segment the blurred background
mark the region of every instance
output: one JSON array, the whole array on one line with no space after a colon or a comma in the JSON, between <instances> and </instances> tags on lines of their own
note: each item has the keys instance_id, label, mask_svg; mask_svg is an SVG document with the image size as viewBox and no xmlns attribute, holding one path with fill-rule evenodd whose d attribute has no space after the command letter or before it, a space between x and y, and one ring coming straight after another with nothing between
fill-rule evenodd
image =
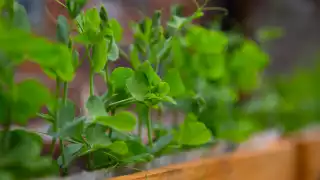
<instances>
[{"instance_id":1,"label":"blurred background","mask_svg":"<svg viewBox=\"0 0 320 180\"><path fill-rule=\"evenodd\" d=\"M207 11L204 17L197 22L205 26L209 25L215 20L222 19L222 30L227 31L237 29L245 34L249 38L254 39L261 28L268 27L277 27L282 28L283 36L263 47L271 55L271 63L266 73L276 74L277 73L289 72L296 65L308 65L320 50L320 0L209 0L208 6L213 7L222 7L228 9L228 16L221 16L225 13L221 11ZM193 0L88 0L89 2L86 8L98 5L102 3L104 4L110 16L117 19L124 28L124 37L120 45L125 50L132 39L130 27L130 22L139 20L144 15L151 16L155 10L161 10L164 15L164 21L168 19L171 5L178 4L183 5L185 14L191 14L196 8L195 4ZM67 15L64 7L59 4L54 0L18 0L27 10L32 25L33 31L40 35L46 36L54 40L55 36L55 19L60 14ZM71 98L77 102L81 107L85 98L88 87L87 84L83 84L89 76L88 66L84 65L73 82L70 86L70 91ZM54 88L54 81L50 80L36 67L31 64L24 64L16 75L18 80L31 76L39 78L50 87ZM34 120L30 127L38 129L47 128L41 121ZM101 80L98 76L96 80L97 91L103 91L105 87ZM125 61L120 60L112 66L125 65ZM203 2L198 1L199 5Z\"/></svg>"}]
</instances>

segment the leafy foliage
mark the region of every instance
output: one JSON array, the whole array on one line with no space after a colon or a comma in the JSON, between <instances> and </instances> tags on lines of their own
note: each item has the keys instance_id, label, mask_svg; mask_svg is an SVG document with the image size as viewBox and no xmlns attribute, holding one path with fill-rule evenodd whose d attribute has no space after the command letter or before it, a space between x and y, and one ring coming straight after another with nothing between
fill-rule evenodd
<instances>
[{"instance_id":1,"label":"leafy foliage","mask_svg":"<svg viewBox=\"0 0 320 180\"><path fill-rule=\"evenodd\" d=\"M140 22L132 24L134 40L127 55L118 45L122 38L123 30L118 21L109 18L106 9L102 6L81 11L87 0L66 0L65 5L71 19L59 15L57 21L57 43L31 34L23 7L13 1L0 7L6 16L1 17L0 26L0 41L5 43L0 43L0 123L5 127L1 133L0 140L3 145L0 150L0 178L23 179L54 174L58 164L62 173L67 173L73 161L84 156L88 157L87 168L91 170L121 166L150 161L155 157L178 150L202 146L220 138L238 142L247 138L252 132L262 129L255 124L255 118L262 114L280 106L285 107L280 114L286 117L288 111L296 110L302 99L296 94L284 93L282 104L262 103L255 107L238 105L241 101L241 93L251 93L260 87L260 74L268 63L268 57L255 42L244 38L235 38L231 35L217 30L206 29L191 22L202 16L204 7L201 7L189 17L183 17L178 7L172 9L171 18L164 27L161 18L161 11L156 11L151 18L145 17ZM82 61L74 45L80 44L86 48L86 56L90 65L90 95L85 106L88 116L77 116L74 104L68 98L68 84L73 78ZM52 124L48 133L52 138L52 149L58 140L61 148L61 153L58 159L53 161L40 157L41 143L37 135L25 131L17 130L11 131L9 127L13 123L26 124L28 119L34 117L43 105L47 105L48 113L39 115ZM27 80L14 84L14 68L27 60L37 63L48 76L56 80L55 99L44 86L34 80ZM184 122L166 128L160 120L165 109L183 112L186 116ZM96 74L103 75L108 91L101 96L94 93L94 78ZM111 72L108 67L109 61L116 61L121 55L129 61L132 67L118 67ZM148 131L148 143L143 142L140 131L145 126ZM132 106L136 106L137 117L127 109ZM152 118L151 113L154 109L158 111L158 119ZM269 35L265 32L261 32L261 38L265 40ZM279 86L279 91L287 91L286 87ZM138 128L139 136L131 134ZM301 88L301 96L307 93ZM288 98L292 101L284 106ZM28 153L20 152L30 149ZM59 89L63 89L62 97Z\"/></svg>"}]
</instances>

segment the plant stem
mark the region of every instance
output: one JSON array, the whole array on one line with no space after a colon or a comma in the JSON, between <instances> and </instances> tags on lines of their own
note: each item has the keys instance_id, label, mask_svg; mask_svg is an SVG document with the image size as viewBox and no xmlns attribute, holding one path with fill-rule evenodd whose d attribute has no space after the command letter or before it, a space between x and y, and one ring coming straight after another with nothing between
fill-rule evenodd
<instances>
[{"instance_id":1,"label":"plant stem","mask_svg":"<svg viewBox=\"0 0 320 180\"><path fill-rule=\"evenodd\" d=\"M56 96L55 113L55 121L53 123L53 131L56 132L57 132L58 125L57 122L58 113L59 105L60 88L60 80L57 76L56 81ZM53 160L54 158L54 153L56 141L56 137L55 136L52 140L50 148L51 150L50 149L52 156Z\"/></svg>"},{"instance_id":2,"label":"plant stem","mask_svg":"<svg viewBox=\"0 0 320 180\"><path fill-rule=\"evenodd\" d=\"M90 96L93 96L94 94L94 73L91 67L90 72Z\"/></svg>"},{"instance_id":3,"label":"plant stem","mask_svg":"<svg viewBox=\"0 0 320 180\"><path fill-rule=\"evenodd\" d=\"M4 133L2 137L2 140L3 148L1 149L3 153L5 153L9 147L10 139L10 131L11 121L12 123L10 108L8 108L7 117L7 121L5 125L4 126L4 131L3 131Z\"/></svg>"},{"instance_id":4,"label":"plant stem","mask_svg":"<svg viewBox=\"0 0 320 180\"><path fill-rule=\"evenodd\" d=\"M68 174L68 168L66 166L66 163L64 149L65 149L64 146L63 141L64 140L60 139L60 145L62 157L62 161L63 167L66 167L64 168L62 170L64 175ZM67 104L68 94L68 82L64 82L63 85L63 104L65 105Z\"/></svg>"},{"instance_id":5,"label":"plant stem","mask_svg":"<svg viewBox=\"0 0 320 180\"><path fill-rule=\"evenodd\" d=\"M162 104L159 104L159 106L157 110L157 120L158 122L162 122L163 112L163 108Z\"/></svg>"},{"instance_id":6,"label":"plant stem","mask_svg":"<svg viewBox=\"0 0 320 180\"><path fill-rule=\"evenodd\" d=\"M68 97L68 82L64 82L63 86L64 84L63 89L64 87L63 94L63 104L66 105Z\"/></svg>"},{"instance_id":7,"label":"plant stem","mask_svg":"<svg viewBox=\"0 0 320 180\"><path fill-rule=\"evenodd\" d=\"M152 133L153 133L152 125L151 116L151 108L149 107L148 109L147 122L148 138L149 145L152 147L153 145Z\"/></svg>"},{"instance_id":8,"label":"plant stem","mask_svg":"<svg viewBox=\"0 0 320 180\"><path fill-rule=\"evenodd\" d=\"M138 135L142 140L142 130L143 124L142 123L142 119L140 116L138 119Z\"/></svg>"},{"instance_id":9,"label":"plant stem","mask_svg":"<svg viewBox=\"0 0 320 180\"><path fill-rule=\"evenodd\" d=\"M119 48L119 52L121 57L122 57L131 64L131 61L129 57L123 49Z\"/></svg>"},{"instance_id":10,"label":"plant stem","mask_svg":"<svg viewBox=\"0 0 320 180\"><path fill-rule=\"evenodd\" d=\"M108 105L109 107L116 106L120 104L124 104L129 103L135 101L135 98L131 97L126 99L125 99L112 103L111 103Z\"/></svg>"},{"instance_id":11,"label":"plant stem","mask_svg":"<svg viewBox=\"0 0 320 180\"><path fill-rule=\"evenodd\" d=\"M112 136L113 129L110 127L109 128L109 138L113 137ZM112 109L111 112L111 116L114 116L115 114L115 109Z\"/></svg>"},{"instance_id":12,"label":"plant stem","mask_svg":"<svg viewBox=\"0 0 320 180\"><path fill-rule=\"evenodd\" d=\"M64 175L68 174L68 170L66 166L66 162L65 158L64 147L63 141L61 138L59 141L61 150L62 162L63 167L62 168L63 175Z\"/></svg>"}]
</instances>

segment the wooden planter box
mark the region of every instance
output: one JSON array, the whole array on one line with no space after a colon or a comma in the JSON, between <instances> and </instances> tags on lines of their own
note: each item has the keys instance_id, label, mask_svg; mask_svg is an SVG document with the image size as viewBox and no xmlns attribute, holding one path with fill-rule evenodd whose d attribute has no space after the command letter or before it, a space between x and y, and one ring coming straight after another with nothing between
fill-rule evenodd
<instances>
[{"instance_id":1,"label":"wooden planter box","mask_svg":"<svg viewBox=\"0 0 320 180\"><path fill-rule=\"evenodd\" d=\"M297 180L319 180L320 178L320 134L318 130L317 132L313 132L307 135L303 135L293 139L292 141L296 144L297 164Z\"/></svg>"},{"instance_id":2,"label":"wooden planter box","mask_svg":"<svg viewBox=\"0 0 320 180\"><path fill-rule=\"evenodd\" d=\"M168 180L182 179L191 180L295 180L296 159L294 146L287 142L281 142L281 143L264 150L248 151L244 151L236 152L217 157L204 158L194 161L171 165L161 168L129 175L112 178L111 180Z\"/></svg>"}]
</instances>

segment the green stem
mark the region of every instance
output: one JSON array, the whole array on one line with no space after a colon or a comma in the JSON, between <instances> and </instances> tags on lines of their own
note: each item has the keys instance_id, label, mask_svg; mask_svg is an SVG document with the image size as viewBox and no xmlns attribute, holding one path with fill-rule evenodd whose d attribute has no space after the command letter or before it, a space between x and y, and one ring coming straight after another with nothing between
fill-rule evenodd
<instances>
[{"instance_id":1,"label":"green stem","mask_svg":"<svg viewBox=\"0 0 320 180\"><path fill-rule=\"evenodd\" d=\"M66 162L65 158L64 147L63 141L61 138L59 141L61 150L62 162L63 168L62 166L63 175L64 175L68 174L68 170L66 166Z\"/></svg>"},{"instance_id":2,"label":"green stem","mask_svg":"<svg viewBox=\"0 0 320 180\"><path fill-rule=\"evenodd\" d=\"M126 99L125 99L112 103L111 102L108 106L112 109L114 109L113 106L118 106L116 105L131 103L129 102L134 102L135 100L135 98L131 97Z\"/></svg>"},{"instance_id":3,"label":"green stem","mask_svg":"<svg viewBox=\"0 0 320 180\"><path fill-rule=\"evenodd\" d=\"M60 80L57 76L56 81L56 92L55 90L56 96L55 113L55 121L53 123L53 131L56 132L57 132L58 127L57 122L58 113L59 105L60 89ZM54 153L56 141L57 139L54 137L52 140L51 144L50 149L52 156L53 159L54 157Z\"/></svg>"},{"instance_id":4,"label":"green stem","mask_svg":"<svg viewBox=\"0 0 320 180\"><path fill-rule=\"evenodd\" d=\"M64 147L63 140L61 139L59 140L60 144L61 151L62 157L62 163L64 168L63 169L63 173L64 175L68 174L68 168L66 167L66 163L64 149L65 149ZM63 104L65 105L67 104L68 94L68 82L64 82L63 85Z\"/></svg>"},{"instance_id":5,"label":"green stem","mask_svg":"<svg viewBox=\"0 0 320 180\"><path fill-rule=\"evenodd\" d=\"M94 73L91 67L90 72L90 96L93 96L94 94Z\"/></svg>"},{"instance_id":6,"label":"green stem","mask_svg":"<svg viewBox=\"0 0 320 180\"><path fill-rule=\"evenodd\" d=\"M143 126L141 117L139 117L138 122L138 135L142 140L142 128Z\"/></svg>"},{"instance_id":7,"label":"green stem","mask_svg":"<svg viewBox=\"0 0 320 180\"><path fill-rule=\"evenodd\" d=\"M159 106L157 110L157 121L162 122L163 112L163 108L162 104L159 104Z\"/></svg>"},{"instance_id":8,"label":"green stem","mask_svg":"<svg viewBox=\"0 0 320 180\"><path fill-rule=\"evenodd\" d=\"M119 48L120 57L121 55L123 58L129 62L131 62L129 56L125 53L123 49Z\"/></svg>"},{"instance_id":9,"label":"green stem","mask_svg":"<svg viewBox=\"0 0 320 180\"><path fill-rule=\"evenodd\" d=\"M112 136L113 130L110 126L109 128L109 138L113 137ZM114 116L115 114L115 109L112 109L111 112L111 116Z\"/></svg>"},{"instance_id":10,"label":"green stem","mask_svg":"<svg viewBox=\"0 0 320 180\"><path fill-rule=\"evenodd\" d=\"M64 84L63 89L64 87L63 94L63 104L66 105L68 97L68 82L64 82L63 86Z\"/></svg>"},{"instance_id":11,"label":"green stem","mask_svg":"<svg viewBox=\"0 0 320 180\"><path fill-rule=\"evenodd\" d=\"M153 133L152 125L151 116L151 109L149 106L148 110L147 123L148 137L148 141L150 146L152 147L153 145L152 133Z\"/></svg>"},{"instance_id":12,"label":"green stem","mask_svg":"<svg viewBox=\"0 0 320 180\"><path fill-rule=\"evenodd\" d=\"M8 108L7 117L7 121L5 125L4 126L4 131L3 131L4 133L2 137L2 141L3 147L1 150L5 153L8 150L10 141L10 128L12 121L10 113L11 113L10 110L10 108Z\"/></svg>"}]
</instances>

